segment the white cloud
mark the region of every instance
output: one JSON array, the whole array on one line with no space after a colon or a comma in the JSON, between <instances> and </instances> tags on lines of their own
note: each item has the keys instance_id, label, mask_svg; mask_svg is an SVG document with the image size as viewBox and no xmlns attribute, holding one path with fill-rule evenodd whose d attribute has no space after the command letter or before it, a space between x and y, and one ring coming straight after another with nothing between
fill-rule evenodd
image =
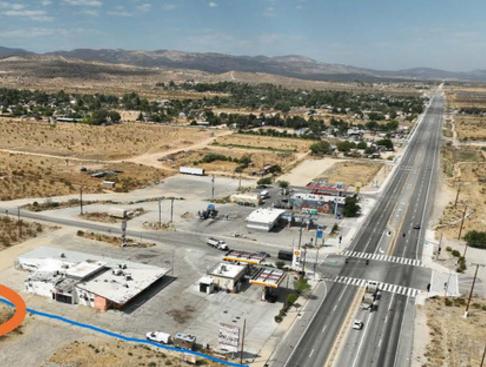
<instances>
[{"instance_id":1,"label":"white cloud","mask_svg":"<svg viewBox=\"0 0 486 367\"><path fill-rule=\"evenodd\" d=\"M51 16L44 10L31 9L22 4L4 1L0 1L0 16L15 17L20 17L25 18L36 21L50 21L54 18Z\"/></svg>"},{"instance_id":2,"label":"white cloud","mask_svg":"<svg viewBox=\"0 0 486 367\"><path fill-rule=\"evenodd\" d=\"M100 0L61 0L64 2L63 3L74 6L93 7L101 7L102 5L102 1Z\"/></svg>"},{"instance_id":3,"label":"white cloud","mask_svg":"<svg viewBox=\"0 0 486 367\"><path fill-rule=\"evenodd\" d=\"M133 15L134 14L130 12L123 6L116 6L115 8L107 11L107 14L111 15L116 16L128 17Z\"/></svg>"},{"instance_id":4,"label":"white cloud","mask_svg":"<svg viewBox=\"0 0 486 367\"><path fill-rule=\"evenodd\" d=\"M217 2L211 1L208 3L209 7L213 8L218 7L218 4L216 3Z\"/></svg>"},{"instance_id":5,"label":"white cloud","mask_svg":"<svg viewBox=\"0 0 486 367\"><path fill-rule=\"evenodd\" d=\"M45 37L70 37L73 35L85 34L88 32L93 32L93 30L89 30L82 28L72 28L68 29L64 28L53 28L35 27L30 28L26 28L5 30L0 30L0 39L31 39Z\"/></svg>"},{"instance_id":6,"label":"white cloud","mask_svg":"<svg viewBox=\"0 0 486 367\"><path fill-rule=\"evenodd\" d=\"M41 0L40 3L43 6L48 6L52 4L52 1L50 0Z\"/></svg>"},{"instance_id":7,"label":"white cloud","mask_svg":"<svg viewBox=\"0 0 486 367\"><path fill-rule=\"evenodd\" d=\"M152 6L150 3L144 3L142 4L136 6L136 7L138 11L142 12L146 12L150 10Z\"/></svg>"},{"instance_id":8,"label":"white cloud","mask_svg":"<svg viewBox=\"0 0 486 367\"><path fill-rule=\"evenodd\" d=\"M168 4L163 4L161 8L162 8L163 11L171 11L175 9L176 9L177 6L175 4L167 3Z\"/></svg>"}]
</instances>

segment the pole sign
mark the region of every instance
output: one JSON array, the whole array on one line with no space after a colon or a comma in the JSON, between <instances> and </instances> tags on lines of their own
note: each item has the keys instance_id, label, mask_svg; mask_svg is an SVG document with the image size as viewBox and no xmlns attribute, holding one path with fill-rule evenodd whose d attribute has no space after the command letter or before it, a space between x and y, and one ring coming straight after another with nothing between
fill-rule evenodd
<instances>
[{"instance_id":1,"label":"pole sign","mask_svg":"<svg viewBox=\"0 0 486 367\"><path fill-rule=\"evenodd\" d=\"M226 324L220 323L218 338L219 347L224 350L236 353L239 351L240 343L240 327L233 325Z\"/></svg>"},{"instance_id":2,"label":"pole sign","mask_svg":"<svg viewBox=\"0 0 486 367\"><path fill-rule=\"evenodd\" d=\"M292 264L292 268L297 270L301 269L302 265L302 250L295 248L294 247L293 253Z\"/></svg>"}]
</instances>

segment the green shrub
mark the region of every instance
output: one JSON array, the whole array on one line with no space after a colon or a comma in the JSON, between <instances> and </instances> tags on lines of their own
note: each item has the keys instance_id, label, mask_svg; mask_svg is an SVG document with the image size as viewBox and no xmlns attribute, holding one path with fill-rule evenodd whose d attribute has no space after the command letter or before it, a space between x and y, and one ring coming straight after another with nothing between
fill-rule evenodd
<instances>
[{"instance_id":1,"label":"green shrub","mask_svg":"<svg viewBox=\"0 0 486 367\"><path fill-rule=\"evenodd\" d=\"M464 240L466 240L468 246L476 248L485 249L486 249L486 232L482 231L478 231L472 230L474 231L470 231L464 236Z\"/></svg>"}]
</instances>

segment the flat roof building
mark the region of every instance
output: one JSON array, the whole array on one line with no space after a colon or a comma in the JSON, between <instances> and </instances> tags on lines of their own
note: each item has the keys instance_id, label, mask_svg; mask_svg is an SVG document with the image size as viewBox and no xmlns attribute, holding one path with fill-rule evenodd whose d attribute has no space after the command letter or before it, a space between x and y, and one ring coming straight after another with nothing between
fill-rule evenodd
<instances>
[{"instance_id":1,"label":"flat roof building","mask_svg":"<svg viewBox=\"0 0 486 367\"><path fill-rule=\"evenodd\" d=\"M20 256L17 260L16 267L32 272L25 282L26 290L32 293L49 297L60 302L72 304L82 304L102 310L110 308L121 308L168 273L168 269L129 261L48 247L42 247Z\"/></svg>"},{"instance_id":2,"label":"flat roof building","mask_svg":"<svg viewBox=\"0 0 486 367\"><path fill-rule=\"evenodd\" d=\"M212 279L214 286L219 289L226 290L233 292L238 292L240 288L242 280L247 271L247 265L241 265L232 263L222 262L216 265L209 273Z\"/></svg>"},{"instance_id":3,"label":"flat roof building","mask_svg":"<svg viewBox=\"0 0 486 367\"><path fill-rule=\"evenodd\" d=\"M271 231L275 226L280 218L286 211L282 209L268 208L259 208L250 213L246 219L248 228L267 231Z\"/></svg>"}]
</instances>

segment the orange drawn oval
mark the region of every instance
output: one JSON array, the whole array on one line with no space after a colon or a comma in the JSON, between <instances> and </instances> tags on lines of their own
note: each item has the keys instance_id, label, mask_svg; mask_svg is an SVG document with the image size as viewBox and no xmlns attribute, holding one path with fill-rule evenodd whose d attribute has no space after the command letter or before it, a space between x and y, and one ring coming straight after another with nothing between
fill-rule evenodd
<instances>
[{"instance_id":1,"label":"orange drawn oval","mask_svg":"<svg viewBox=\"0 0 486 367\"><path fill-rule=\"evenodd\" d=\"M26 305L24 301L21 296L11 289L7 287L0 284L0 296L5 298L9 301L12 302L15 308L15 315L6 322L0 325L0 336L3 336L14 330L21 325L26 316Z\"/></svg>"}]
</instances>

